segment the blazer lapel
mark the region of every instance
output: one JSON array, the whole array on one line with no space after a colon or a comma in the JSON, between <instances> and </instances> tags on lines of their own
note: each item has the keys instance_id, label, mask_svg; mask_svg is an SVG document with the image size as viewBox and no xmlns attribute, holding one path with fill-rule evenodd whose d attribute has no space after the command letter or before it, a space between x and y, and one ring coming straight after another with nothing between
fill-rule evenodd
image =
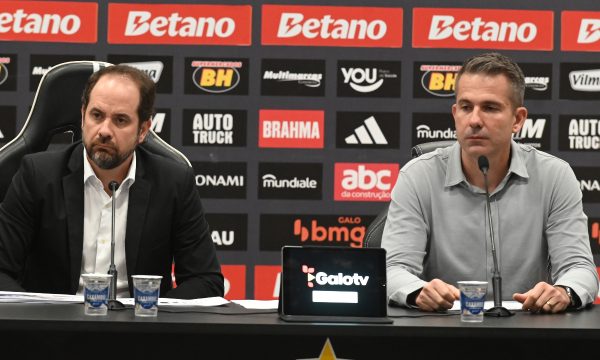
<instances>
[{"instance_id":1,"label":"blazer lapel","mask_svg":"<svg viewBox=\"0 0 600 360\"><path fill-rule=\"evenodd\" d=\"M125 247L126 249L126 260L127 272L129 276L135 274L142 234L148 207L151 190L151 184L144 178L143 157L137 151L136 164L136 176L135 181L129 190L129 196L127 218Z\"/></svg>"},{"instance_id":2,"label":"blazer lapel","mask_svg":"<svg viewBox=\"0 0 600 360\"><path fill-rule=\"evenodd\" d=\"M71 292L75 293L78 287L81 268L83 241L83 218L84 214L83 175L83 149L81 145L75 146L68 163L68 167L71 172L62 178L62 182L64 194L64 198L65 210L67 215L69 248L71 275L70 284Z\"/></svg>"}]
</instances>

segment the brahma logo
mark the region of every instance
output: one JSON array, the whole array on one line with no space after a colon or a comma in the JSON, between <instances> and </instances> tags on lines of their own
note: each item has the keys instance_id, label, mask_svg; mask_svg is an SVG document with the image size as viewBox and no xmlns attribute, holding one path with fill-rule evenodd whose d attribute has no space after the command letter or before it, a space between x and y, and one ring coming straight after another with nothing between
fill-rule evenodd
<instances>
[{"instance_id":1,"label":"brahma logo","mask_svg":"<svg viewBox=\"0 0 600 360\"><path fill-rule=\"evenodd\" d=\"M442 64L420 63L415 63L414 68L414 77L415 81L414 90L415 97L423 98L430 97L452 97L455 93L455 84L458 71L461 69L461 65L455 64Z\"/></svg>"},{"instance_id":2,"label":"brahma logo","mask_svg":"<svg viewBox=\"0 0 600 360\"><path fill-rule=\"evenodd\" d=\"M413 8L413 19L419 19L419 21L413 21L413 47L420 48L486 48L549 51L553 49L553 11L483 9L418 8Z\"/></svg>"},{"instance_id":3,"label":"brahma logo","mask_svg":"<svg viewBox=\"0 0 600 360\"><path fill-rule=\"evenodd\" d=\"M200 45L235 45L248 46L251 42L251 27L252 7L248 5L217 5L151 4L126 4L108 3L108 44L177 44Z\"/></svg>"},{"instance_id":4,"label":"brahma logo","mask_svg":"<svg viewBox=\"0 0 600 360\"><path fill-rule=\"evenodd\" d=\"M319 110L259 110L259 147L264 148L324 148L324 112Z\"/></svg>"},{"instance_id":5,"label":"brahma logo","mask_svg":"<svg viewBox=\"0 0 600 360\"><path fill-rule=\"evenodd\" d=\"M262 45L320 46L377 47L389 47L400 48L402 44L402 26L403 10L399 8L319 6L267 5L262 5Z\"/></svg>"},{"instance_id":6,"label":"brahma logo","mask_svg":"<svg viewBox=\"0 0 600 360\"><path fill-rule=\"evenodd\" d=\"M561 14L561 50L566 51L600 51L600 12L574 11L563 11Z\"/></svg>"},{"instance_id":7,"label":"brahma logo","mask_svg":"<svg viewBox=\"0 0 600 360\"><path fill-rule=\"evenodd\" d=\"M559 140L559 150L595 151L600 149L600 124L598 118L587 117L584 115L561 115L559 119L559 134L561 134L561 138Z\"/></svg>"},{"instance_id":8,"label":"brahma logo","mask_svg":"<svg viewBox=\"0 0 600 360\"><path fill-rule=\"evenodd\" d=\"M95 43L97 39L98 4L90 2L64 2L42 1L2 1L2 8L0 12L0 40L9 41L61 42L78 43Z\"/></svg>"},{"instance_id":9,"label":"brahma logo","mask_svg":"<svg viewBox=\"0 0 600 360\"><path fill-rule=\"evenodd\" d=\"M399 164L357 163L336 163L334 173L335 173L334 200L339 201L389 201L391 196L391 190L399 172Z\"/></svg>"},{"instance_id":10,"label":"brahma logo","mask_svg":"<svg viewBox=\"0 0 600 360\"><path fill-rule=\"evenodd\" d=\"M318 272L314 276L315 271L315 267L310 267L306 265L302 265L301 269L303 273L307 274L307 285L310 289L314 287L314 280L318 285L345 286L366 286L369 280L369 276L362 276L356 273L352 275L344 275L343 273L339 273L334 275L330 275L325 272Z\"/></svg>"}]
</instances>

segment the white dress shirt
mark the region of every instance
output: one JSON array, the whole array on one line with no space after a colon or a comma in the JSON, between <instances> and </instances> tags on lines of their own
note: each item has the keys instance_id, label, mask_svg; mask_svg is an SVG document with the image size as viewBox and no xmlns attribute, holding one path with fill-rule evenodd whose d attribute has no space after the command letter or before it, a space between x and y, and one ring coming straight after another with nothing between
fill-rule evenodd
<instances>
[{"instance_id":1,"label":"white dress shirt","mask_svg":"<svg viewBox=\"0 0 600 360\"><path fill-rule=\"evenodd\" d=\"M111 257L111 233L112 211L112 199L104 190L102 183L95 174L88 160L84 148L84 207L83 248L81 268L81 274L94 273L108 273ZM136 164L135 152L127 175L114 194L116 202L115 227L115 264L118 272L117 285L117 297L131 297L128 287L125 248L125 242L129 193L129 189L135 180ZM83 293L83 281L80 275L78 295Z\"/></svg>"}]
</instances>

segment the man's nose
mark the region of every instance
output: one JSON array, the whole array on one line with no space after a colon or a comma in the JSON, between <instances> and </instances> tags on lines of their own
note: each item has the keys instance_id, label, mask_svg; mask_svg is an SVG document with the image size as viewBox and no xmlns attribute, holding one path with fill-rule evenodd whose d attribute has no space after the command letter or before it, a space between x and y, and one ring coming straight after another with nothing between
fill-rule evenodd
<instances>
[{"instance_id":1,"label":"man's nose","mask_svg":"<svg viewBox=\"0 0 600 360\"><path fill-rule=\"evenodd\" d=\"M109 118L105 118L101 123L99 128L98 131L98 135L103 138L108 138L112 137L113 130L112 127L112 123Z\"/></svg>"},{"instance_id":2,"label":"man's nose","mask_svg":"<svg viewBox=\"0 0 600 360\"><path fill-rule=\"evenodd\" d=\"M478 106L474 107L470 117L469 120L469 125L472 127L480 127L482 126L481 115L481 110Z\"/></svg>"}]
</instances>

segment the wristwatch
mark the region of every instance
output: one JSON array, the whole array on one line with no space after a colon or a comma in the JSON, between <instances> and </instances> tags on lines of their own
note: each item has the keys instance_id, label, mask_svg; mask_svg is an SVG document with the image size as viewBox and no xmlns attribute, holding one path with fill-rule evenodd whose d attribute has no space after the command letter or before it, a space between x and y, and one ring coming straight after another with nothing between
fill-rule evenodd
<instances>
[{"instance_id":1,"label":"wristwatch","mask_svg":"<svg viewBox=\"0 0 600 360\"><path fill-rule=\"evenodd\" d=\"M573 296L573 292L571 288L567 286L559 285L556 286L563 288L566 292L567 296L569 297L570 303L568 307L572 307L571 308L576 306L576 304L575 300Z\"/></svg>"}]
</instances>

